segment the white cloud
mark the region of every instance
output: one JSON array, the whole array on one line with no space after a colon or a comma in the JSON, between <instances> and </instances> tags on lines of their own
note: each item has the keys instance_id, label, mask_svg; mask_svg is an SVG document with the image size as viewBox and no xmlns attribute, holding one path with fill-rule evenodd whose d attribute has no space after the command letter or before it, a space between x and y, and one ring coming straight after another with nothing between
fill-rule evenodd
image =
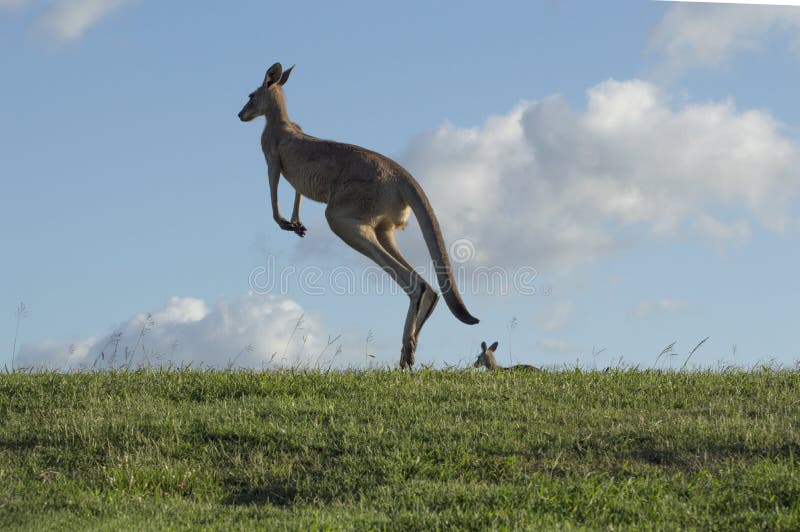
<instances>
[{"instance_id":1,"label":"white cloud","mask_svg":"<svg viewBox=\"0 0 800 532\"><path fill-rule=\"evenodd\" d=\"M553 331L561 328L569 319L572 313L573 307L571 303L567 302L559 302L554 304L550 310L549 315L544 320L542 324L543 329L547 331Z\"/></svg>"},{"instance_id":2,"label":"white cloud","mask_svg":"<svg viewBox=\"0 0 800 532\"><path fill-rule=\"evenodd\" d=\"M563 354L568 352L572 350L572 346L567 342L562 340L556 339L542 339L537 342L537 346L542 349L546 351Z\"/></svg>"},{"instance_id":3,"label":"white cloud","mask_svg":"<svg viewBox=\"0 0 800 532\"><path fill-rule=\"evenodd\" d=\"M69 41L79 39L85 31L105 17L127 4L131 0L60 0L42 17L41 24L44 29L63 41Z\"/></svg>"},{"instance_id":4,"label":"white cloud","mask_svg":"<svg viewBox=\"0 0 800 532\"><path fill-rule=\"evenodd\" d=\"M723 222L710 215L703 214L698 219L696 225L698 231L703 234L718 242L730 242L738 244L742 244L750 239L751 235L751 229L749 224L744 220L739 220L728 223Z\"/></svg>"},{"instance_id":5,"label":"white cloud","mask_svg":"<svg viewBox=\"0 0 800 532\"><path fill-rule=\"evenodd\" d=\"M756 50L761 47L764 37L772 30L787 31L792 37L794 50L800 54L800 11L791 7L744 5L693 4L672 6L650 35L650 47L663 53L665 62L662 67L667 75L674 76L694 68L714 68L723 64L738 53Z\"/></svg>"},{"instance_id":6,"label":"white cloud","mask_svg":"<svg viewBox=\"0 0 800 532\"><path fill-rule=\"evenodd\" d=\"M679 313L683 311L687 308L687 304L683 301L666 298L658 301L648 302L644 302L640 304L629 313L634 317L640 319L644 319L659 315Z\"/></svg>"},{"instance_id":7,"label":"white cloud","mask_svg":"<svg viewBox=\"0 0 800 532\"><path fill-rule=\"evenodd\" d=\"M137 314L126 321L111 334L103 337L96 336L76 341L46 341L27 344L21 347L17 359L17 366L24 367L74 368L98 366L118 366L126 364L126 351L134 351L133 367L148 361L153 365L166 364L224 367L230 363L239 366L261 368L266 367L326 364L334 357L337 346L333 345L326 349L327 339L322 336L320 322L307 314L297 326L303 310L294 300L270 296L244 295L209 305L202 299L171 297L162 308L148 314ZM336 358L338 364L349 362Z\"/></svg>"},{"instance_id":8,"label":"white cloud","mask_svg":"<svg viewBox=\"0 0 800 532\"><path fill-rule=\"evenodd\" d=\"M749 219L777 232L796 226L793 209L800 184L800 146L782 134L782 127L766 110L737 110L732 100L672 106L669 96L647 81L606 81L587 89L587 110L578 112L559 96L520 104L508 114L490 117L482 127L462 128L448 123L415 139L400 158L426 189L449 240L469 237L476 247L475 263L566 267L599 257L630 244L637 234L674 235L694 228L710 239L744 241L749 235ZM728 228L714 221L719 208L741 220Z\"/></svg>"},{"instance_id":9,"label":"white cloud","mask_svg":"<svg viewBox=\"0 0 800 532\"><path fill-rule=\"evenodd\" d=\"M81 38L87 30L112 13L129 4L133 0L57 0L53 2L48 2L48 6L38 22L39 26L48 34L61 41L73 41ZM13 9L18 9L34 4L38 0L0 0L0 8Z\"/></svg>"}]
</instances>

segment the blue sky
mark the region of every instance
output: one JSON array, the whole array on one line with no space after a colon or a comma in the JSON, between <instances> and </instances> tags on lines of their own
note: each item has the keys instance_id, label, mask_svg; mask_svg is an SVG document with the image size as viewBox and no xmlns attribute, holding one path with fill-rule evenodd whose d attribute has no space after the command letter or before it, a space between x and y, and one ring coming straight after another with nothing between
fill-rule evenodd
<instances>
[{"instance_id":1,"label":"blue sky","mask_svg":"<svg viewBox=\"0 0 800 532\"><path fill-rule=\"evenodd\" d=\"M29 309L19 325L16 364L75 368L91 364L119 333L118 349L138 347L137 360L152 357L184 363L271 367L278 364L395 365L408 298L359 280L369 263L331 235L320 204L304 203L301 218L310 231L303 241L276 228L269 209L265 166L259 143L262 121L242 125L235 115L273 62L297 66L285 88L291 118L313 135L362 145L395 158L416 176L430 196L449 245L466 244L469 259L456 264L469 279L480 268L500 268L509 279L526 268L537 272L533 280L502 295L497 286L461 287L468 307L482 322L472 327L459 323L442 304L425 327L417 354L417 363L471 363L481 340L500 340L498 360L550 365L654 364L661 349L676 340L675 355L657 362L680 367L694 344L709 336L690 364L796 363L800 353L792 333L800 308L797 297L800 110L796 104L800 59L800 8L639 2L591 3L507 2L498 7L476 2L333 3L160 3L143 0L0 0L0 124L0 224L4 255L0 265L1 364L10 365L19 302ZM418 228L413 224L400 238L401 246L421 269L428 265ZM285 289L264 290L265 269L290 279ZM356 282L347 294L331 285L347 271ZM282 211L290 213L292 194L285 180L281 186ZM147 312L153 316L142 341L136 342Z\"/></svg>"}]
</instances>

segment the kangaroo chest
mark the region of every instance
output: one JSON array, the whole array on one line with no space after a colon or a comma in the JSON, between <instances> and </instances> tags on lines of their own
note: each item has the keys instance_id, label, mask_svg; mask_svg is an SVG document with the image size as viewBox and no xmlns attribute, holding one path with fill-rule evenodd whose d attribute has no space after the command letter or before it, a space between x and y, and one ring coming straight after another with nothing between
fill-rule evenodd
<instances>
[{"instance_id":1,"label":"kangaroo chest","mask_svg":"<svg viewBox=\"0 0 800 532\"><path fill-rule=\"evenodd\" d=\"M332 189L332 183L339 173L335 161L321 153L314 144L297 137L272 133L266 128L262 136L262 147L270 169L276 166L280 169L281 173L293 188L302 195L312 200L327 203Z\"/></svg>"},{"instance_id":2,"label":"kangaroo chest","mask_svg":"<svg viewBox=\"0 0 800 532\"><path fill-rule=\"evenodd\" d=\"M327 165L312 161L301 162L291 161L287 162L281 161L281 169L284 176L297 192L312 200L320 202L327 203L331 192L331 186L334 175L332 175L332 169Z\"/></svg>"}]
</instances>

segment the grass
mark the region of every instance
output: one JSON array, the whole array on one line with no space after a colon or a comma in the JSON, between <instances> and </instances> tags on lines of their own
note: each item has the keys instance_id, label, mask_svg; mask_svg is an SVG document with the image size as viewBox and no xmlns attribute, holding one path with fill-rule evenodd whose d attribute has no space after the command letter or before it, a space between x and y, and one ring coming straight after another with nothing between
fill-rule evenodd
<instances>
[{"instance_id":1,"label":"grass","mask_svg":"<svg viewBox=\"0 0 800 532\"><path fill-rule=\"evenodd\" d=\"M764 369L755 371L679 372L620 370L606 372L490 373L446 371L280 372L152 370L64 373L15 373L0 375L0 529L298 529L321 528L396 529L494 528L567 529L800 529L800 372Z\"/></svg>"}]
</instances>

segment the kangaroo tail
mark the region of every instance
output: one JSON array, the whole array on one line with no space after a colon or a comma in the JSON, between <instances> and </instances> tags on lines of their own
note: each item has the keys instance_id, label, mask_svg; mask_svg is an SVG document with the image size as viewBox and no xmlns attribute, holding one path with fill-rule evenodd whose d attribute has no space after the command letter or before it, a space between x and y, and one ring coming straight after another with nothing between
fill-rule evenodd
<instances>
[{"instance_id":1,"label":"kangaroo tail","mask_svg":"<svg viewBox=\"0 0 800 532\"><path fill-rule=\"evenodd\" d=\"M405 183L404 196L417 219L433 262L439 286L445 301L448 307L456 318L466 324L476 324L480 321L470 314L458 292L447 252L439 225L432 208L427 198L419 185L412 179Z\"/></svg>"}]
</instances>

